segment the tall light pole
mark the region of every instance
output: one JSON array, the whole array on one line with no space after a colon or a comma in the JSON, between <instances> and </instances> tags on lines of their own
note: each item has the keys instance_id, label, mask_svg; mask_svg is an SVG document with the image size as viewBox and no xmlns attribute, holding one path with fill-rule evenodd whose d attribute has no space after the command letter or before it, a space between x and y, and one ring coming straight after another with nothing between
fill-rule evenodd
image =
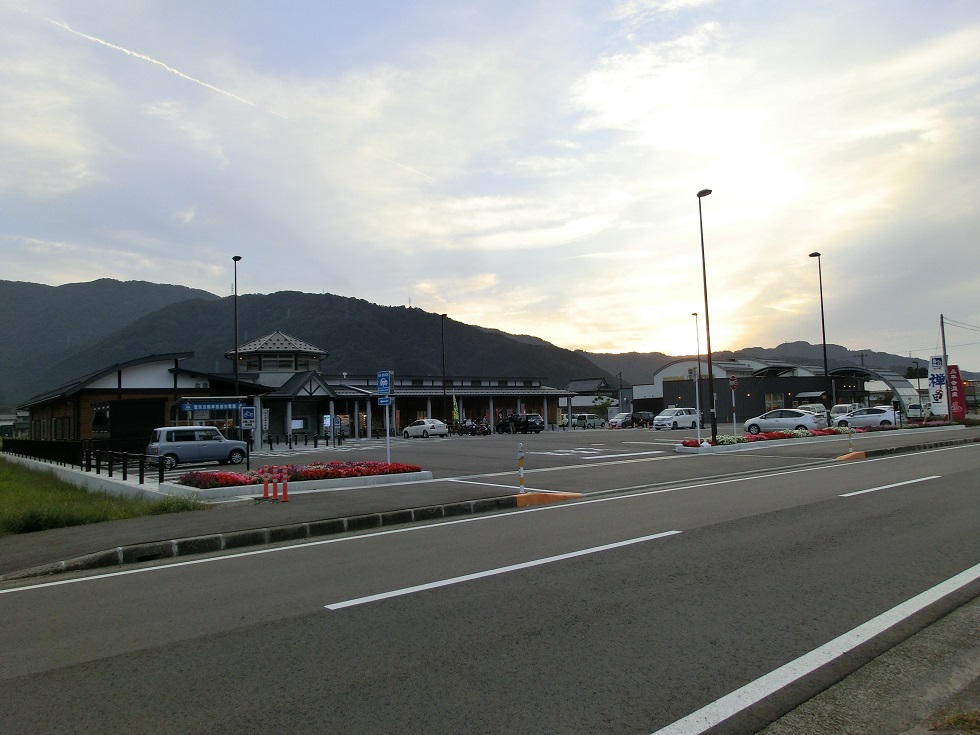
<instances>
[{"instance_id":1,"label":"tall light pole","mask_svg":"<svg viewBox=\"0 0 980 735\"><path fill-rule=\"evenodd\" d=\"M239 333L238 310L237 266L238 262L243 258L239 254L232 257L234 265L234 331L235 348L234 365L235 395L235 402L238 403L240 392L239 361ZM238 427L238 438L241 439L240 415L241 413L240 409L236 409L237 415L235 420Z\"/></svg>"},{"instance_id":2,"label":"tall light pole","mask_svg":"<svg viewBox=\"0 0 980 735\"><path fill-rule=\"evenodd\" d=\"M696 409L698 413L697 435L698 443L701 444L701 428L702 424L700 392L701 394L701 380L700 361L701 357L698 322L698 315L696 311L691 313L695 318L697 351L696 384L696 389L695 393L696 401Z\"/></svg>"},{"instance_id":3,"label":"tall light pole","mask_svg":"<svg viewBox=\"0 0 980 735\"><path fill-rule=\"evenodd\" d=\"M811 252L808 257L817 258L818 266L819 289L820 299L821 323L823 358L823 366L825 381L825 389L832 401L836 401L835 392L830 383L828 367L826 335L825 328L824 305L822 282L822 265L820 252Z\"/></svg>"},{"instance_id":4,"label":"tall light pole","mask_svg":"<svg viewBox=\"0 0 980 735\"><path fill-rule=\"evenodd\" d=\"M717 442L717 425L715 395L713 380L713 372L712 353L710 335L710 322L708 304L708 297L704 243L702 210L701 203L702 198L712 193L711 189L703 189L697 193L698 203L701 246L705 313L707 348L707 355L711 433L712 444Z\"/></svg>"},{"instance_id":5,"label":"tall light pole","mask_svg":"<svg viewBox=\"0 0 980 735\"><path fill-rule=\"evenodd\" d=\"M440 315L441 319L441 336L442 358L442 420L451 423L447 420L446 389L446 364L445 341L445 321L447 314L444 313Z\"/></svg>"}]
</instances>

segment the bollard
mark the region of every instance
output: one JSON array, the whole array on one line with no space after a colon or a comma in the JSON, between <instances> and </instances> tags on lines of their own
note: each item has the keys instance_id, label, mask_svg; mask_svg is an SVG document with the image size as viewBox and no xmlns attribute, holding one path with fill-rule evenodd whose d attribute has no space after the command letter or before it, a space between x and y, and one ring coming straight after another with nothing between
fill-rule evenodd
<instances>
[{"instance_id":1,"label":"bollard","mask_svg":"<svg viewBox=\"0 0 980 735\"><path fill-rule=\"evenodd\" d=\"M518 443L518 462L519 484L519 492L523 494L525 491L524 466L524 456L523 443Z\"/></svg>"},{"instance_id":2,"label":"bollard","mask_svg":"<svg viewBox=\"0 0 980 735\"><path fill-rule=\"evenodd\" d=\"M288 502L288 473L283 475L282 480L282 493L281 502Z\"/></svg>"},{"instance_id":3,"label":"bollard","mask_svg":"<svg viewBox=\"0 0 980 735\"><path fill-rule=\"evenodd\" d=\"M269 497L269 474L265 473L263 476L263 499L267 500Z\"/></svg>"}]
</instances>

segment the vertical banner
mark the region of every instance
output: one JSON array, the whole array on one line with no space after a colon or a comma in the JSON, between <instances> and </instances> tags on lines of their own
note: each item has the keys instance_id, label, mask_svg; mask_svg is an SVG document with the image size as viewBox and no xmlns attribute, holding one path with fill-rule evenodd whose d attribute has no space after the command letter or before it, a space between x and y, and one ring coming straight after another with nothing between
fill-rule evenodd
<instances>
[{"instance_id":1,"label":"vertical banner","mask_svg":"<svg viewBox=\"0 0 980 735\"><path fill-rule=\"evenodd\" d=\"M947 392L947 376L944 356L934 356L930 358L929 387L931 405L930 410L933 415L947 417L948 413L946 390Z\"/></svg>"},{"instance_id":2,"label":"vertical banner","mask_svg":"<svg viewBox=\"0 0 980 735\"><path fill-rule=\"evenodd\" d=\"M953 421L964 421L966 417L965 395L963 383L958 365L950 365L948 369L948 388L952 415L951 417Z\"/></svg>"}]
</instances>

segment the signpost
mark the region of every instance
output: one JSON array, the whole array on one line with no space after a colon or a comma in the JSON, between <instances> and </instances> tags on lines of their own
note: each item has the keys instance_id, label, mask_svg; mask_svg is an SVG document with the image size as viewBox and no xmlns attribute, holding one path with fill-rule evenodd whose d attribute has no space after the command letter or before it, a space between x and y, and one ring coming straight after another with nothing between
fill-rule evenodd
<instances>
[{"instance_id":1,"label":"signpost","mask_svg":"<svg viewBox=\"0 0 980 735\"><path fill-rule=\"evenodd\" d=\"M243 430L254 430L256 427L256 408L253 406L241 406L240 425Z\"/></svg>"},{"instance_id":2,"label":"signpost","mask_svg":"<svg viewBox=\"0 0 980 735\"><path fill-rule=\"evenodd\" d=\"M379 396L378 401L378 406L384 406L385 414L386 457L387 464L391 464L390 443L390 438L389 407L391 404L391 396L393 379L393 375L392 371L377 371L377 392Z\"/></svg>"},{"instance_id":3,"label":"signpost","mask_svg":"<svg viewBox=\"0 0 980 735\"><path fill-rule=\"evenodd\" d=\"M737 376L733 375L729 377L729 383L731 391L732 405L733 433L734 436L738 436L736 411L735 392L738 385L738 380Z\"/></svg>"}]
</instances>

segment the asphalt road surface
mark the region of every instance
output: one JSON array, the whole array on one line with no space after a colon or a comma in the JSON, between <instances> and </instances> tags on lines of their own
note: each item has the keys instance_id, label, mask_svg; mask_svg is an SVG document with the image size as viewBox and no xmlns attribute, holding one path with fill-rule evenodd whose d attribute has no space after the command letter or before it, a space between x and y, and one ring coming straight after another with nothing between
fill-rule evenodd
<instances>
[{"instance_id":1,"label":"asphalt road surface","mask_svg":"<svg viewBox=\"0 0 980 735\"><path fill-rule=\"evenodd\" d=\"M833 680L840 650L867 659L879 650L902 626L933 599L975 588L980 572L980 499L976 491L980 446L968 445L853 462L833 461L848 448L846 440L706 456L673 453L679 433L586 431L511 437L461 437L393 442L393 461L421 463L438 481L516 486L516 442L524 444L527 487L584 492L580 501L176 562L140 565L106 574L79 575L0 587L0 733L701 733L716 725L733 732L755 732L814 680Z\"/></svg>"}]
</instances>

